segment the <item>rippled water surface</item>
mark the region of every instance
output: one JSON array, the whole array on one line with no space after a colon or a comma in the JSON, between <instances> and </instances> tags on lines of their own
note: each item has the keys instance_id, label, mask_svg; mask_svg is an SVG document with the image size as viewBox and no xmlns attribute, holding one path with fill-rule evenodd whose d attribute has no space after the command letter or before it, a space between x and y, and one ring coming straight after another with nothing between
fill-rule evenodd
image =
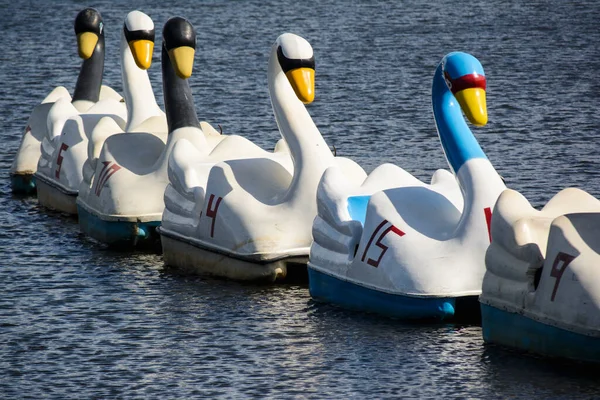
<instances>
[{"instance_id":1,"label":"rippled water surface","mask_svg":"<svg viewBox=\"0 0 600 400\"><path fill-rule=\"evenodd\" d=\"M181 276L165 268L159 254L112 251L80 235L76 220L42 210L35 199L10 195L8 170L30 111L54 87L62 84L72 91L79 68L72 23L83 2L0 1L0 253L0 397L5 398L376 398L600 398L600 383L595 370L570 363L556 363L483 344L480 326L406 324L345 311L311 301L306 285L260 286ZM594 0L571 2L561 0L508 2L503 0L282 2L278 1L181 1L94 2L104 17L107 40L105 84L121 90L118 49L121 24L127 12L137 8L153 17L158 37L167 18L178 14L189 18L198 30L196 65L191 82L199 117L271 148L279 137L268 99L266 72L269 47L280 33L292 31L306 37L314 48L317 66L317 100L309 109L326 140L342 155L352 157L369 171L383 162L394 162L423 179L446 165L436 134L430 107L430 88L434 68L445 53L461 49L479 57L487 74L489 124L475 132L483 148L509 185L525 194L538 207L563 187L576 185L599 197L600 187L596 141L600 135L600 85L597 78L600 67L600 3ZM150 72L159 104L163 104L157 51Z\"/></svg>"}]
</instances>

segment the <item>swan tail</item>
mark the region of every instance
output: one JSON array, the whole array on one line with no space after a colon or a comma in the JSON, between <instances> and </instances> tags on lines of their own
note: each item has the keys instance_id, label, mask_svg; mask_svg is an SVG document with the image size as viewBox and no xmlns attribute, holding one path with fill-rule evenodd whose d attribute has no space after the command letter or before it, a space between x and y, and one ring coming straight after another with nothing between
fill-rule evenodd
<instances>
[{"instance_id":1,"label":"swan tail","mask_svg":"<svg viewBox=\"0 0 600 400\"><path fill-rule=\"evenodd\" d=\"M313 265L329 268L342 265L347 268L354 257L362 232L362 223L351 215L352 210L348 199L350 194L359 191L359 187L348 181L341 168L337 166L332 166L325 171L319 183L317 191L317 214L312 227L313 242L310 252L310 260Z\"/></svg>"},{"instance_id":2,"label":"swan tail","mask_svg":"<svg viewBox=\"0 0 600 400\"><path fill-rule=\"evenodd\" d=\"M181 234L189 236L193 236L197 226L198 217L200 213L200 206L204 201L204 188L195 188L191 200L189 195L181 192L176 189L173 183L169 183L166 188L164 195L165 208L163 214L162 221L162 225L164 229L175 231Z\"/></svg>"},{"instance_id":3,"label":"swan tail","mask_svg":"<svg viewBox=\"0 0 600 400\"><path fill-rule=\"evenodd\" d=\"M47 135L47 121L49 113L54 103L52 102L46 102L36 106L33 110L28 119L27 124L22 134L20 143L10 170L11 173L34 173L37 169L37 165L41 156L41 142Z\"/></svg>"},{"instance_id":4,"label":"swan tail","mask_svg":"<svg viewBox=\"0 0 600 400\"><path fill-rule=\"evenodd\" d=\"M167 170L170 183L174 190L190 201L194 201L194 189L197 187L205 187L209 171L213 163L200 163L196 160L201 160L205 158L205 154L199 151L192 143L185 139L181 139L175 143L169 157Z\"/></svg>"},{"instance_id":5,"label":"swan tail","mask_svg":"<svg viewBox=\"0 0 600 400\"><path fill-rule=\"evenodd\" d=\"M79 111L74 107L70 101L64 98L61 98L54 103L48 112L46 124L46 136L51 142L56 137L60 136L61 133L67 119L79 115Z\"/></svg>"}]
</instances>

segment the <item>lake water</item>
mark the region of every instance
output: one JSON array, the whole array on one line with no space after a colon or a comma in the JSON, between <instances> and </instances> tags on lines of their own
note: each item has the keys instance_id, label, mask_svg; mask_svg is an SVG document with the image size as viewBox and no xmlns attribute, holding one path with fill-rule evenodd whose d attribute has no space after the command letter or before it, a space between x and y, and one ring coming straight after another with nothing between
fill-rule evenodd
<instances>
[{"instance_id":1,"label":"lake water","mask_svg":"<svg viewBox=\"0 0 600 400\"><path fill-rule=\"evenodd\" d=\"M77 1L0 1L0 344L0 398L75 398L443 398L520 399L543 398L600 398L598 370L572 363L550 361L483 344L480 327L449 324L410 324L342 310L311 301L306 285L261 286L182 276L164 267L160 254L114 252L80 235L76 220L42 209L35 199L11 195L8 171L30 111L55 86L64 85L72 92L80 64L73 34L73 17L87 4ZM119 38L125 13L138 8L154 18L159 45L164 21L175 14L187 17L198 30L198 46L194 74L190 80L199 117L271 149L279 137L268 97L266 73L269 48L278 35L287 31L303 35L314 47L317 69L317 98L309 110L328 143L342 155L355 159L369 171L383 162L393 162L425 180L438 168L447 168L432 119L430 94L433 71L444 54L458 50L470 52L482 62L487 75L489 124L475 132L484 150L510 187L520 191L539 207L563 187L578 186L600 197L597 142L600 135L600 28L600 3L594 0L562 1L447 0L432 2L412 0L288 2L274 1L218 1L186 2L149 0L93 3L104 16L107 52L104 83L120 91ZM163 104L158 50L150 74L157 98Z\"/></svg>"}]
</instances>

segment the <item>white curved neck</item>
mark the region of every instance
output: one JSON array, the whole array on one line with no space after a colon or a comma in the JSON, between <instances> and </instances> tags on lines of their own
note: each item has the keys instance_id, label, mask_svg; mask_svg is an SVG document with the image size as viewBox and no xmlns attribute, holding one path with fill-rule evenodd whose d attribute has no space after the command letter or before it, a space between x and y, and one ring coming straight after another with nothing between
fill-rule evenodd
<instances>
[{"instance_id":1,"label":"white curved neck","mask_svg":"<svg viewBox=\"0 0 600 400\"><path fill-rule=\"evenodd\" d=\"M124 94L128 115L128 119L125 131L130 131L152 116L157 116L161 114L161 111L157 104L147 72L139 68L136 63L123 32L121 35L121 48L122 78Z\"/></svg>"},{"instance_id":2,"label":"white curved neck","mask_svg":"<svg viewBox=\"0 0 600 400\"><path fill-rule=\"evenodd\" d=\"M457 179L464 197L464 210L459 225L468 230L474 224L481 224L484 219L484 210L487 208L493 209L497 199L501 193L506 187L504 183L489 160L485 158L474 158L465 162L456 174Z\"/></svg>"},{"instance_id":3,"label":"white curved neck","mask_svg":"<svg viewBox=\"0 0 600 400\"><path fill-rule=\"evenodd\" d=\"M316 203L316 190L320 179L325 169L333 163L333 156L331 151L313 121L304 104L299 100L279 64L277 58L277 46L275 45L272 50L269 62L268 75L269 92L275 117L279 130L289 147L291 156L294 166L294 177L286 195L287 201L292 202L296 201L301 202L307 200L312 203Z\"/></svg>"}]
</instances>

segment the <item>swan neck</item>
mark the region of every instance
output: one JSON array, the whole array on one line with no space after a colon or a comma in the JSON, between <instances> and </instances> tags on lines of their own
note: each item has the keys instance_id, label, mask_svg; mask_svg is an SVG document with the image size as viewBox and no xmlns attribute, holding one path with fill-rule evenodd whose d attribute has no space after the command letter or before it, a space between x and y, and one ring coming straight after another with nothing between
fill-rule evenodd
<instances>
[{"instance_id":1,"label":"swan neck","mask_svg":"<svg viewBox=\"0 0 600 400\"><path fill-rule=\"evenodd\" d=\"M89 101L95 103L99 100L102 83L104 67L105 46L104 35L101 34L92 55L89 59L83 61L75 87L74 93L72 98L72 102L79 101Z\"/></svg>"},{"instance_id":2,"label":"swan neck","mask_svg":"<svg viewBox=\"0 0 600 400\"><path fill-rule=\"evenodd\" d=\"M191 90L188 80L182 79L176 75L165 46L163 44L161 57L163 80L163 89L165 109L169 131L169 134L179 128L188 127L199 127L199 121L196 113Z\"/></svg>"},{"instance_id":3,"label":"swan neck","mask_svg":"<svg viewBox=\"0 0 600 400\"><path fill-rule=\"evenodd\" d=\"M276 53L276 48L274 48L269 61L268 80L271 101L275 117L280 133L287 143L294 166L294 176L288 192L290 197L306 195L314 201L319 180L322 174L333 162L333 155L303 103L299 100L287 78L278 63Z\"/></svg>"},{"instance_id":4,"label":"swan neck","mask_svg":"<svg viewBox=\"0 0 600 400\"><path fill-rule=\"evenodd\" d=\"M151 117L160 115L161 111L156 101L147 71L139 68L135 62L133 55L125 37L124 32L121 32L121 67L124 96L127 110L128 119L125 131L129 131L139 125L147 119Z\"/></svg>"},{"instance_id":5,"label":"swan neck","mask_svg":"<svg viewBox=\"0 0 600 400\"><path fill-rule=\"evenodd\" d=\"M432 90L432 102L434 117L438 134L448 163L452 171L456 174L462 165L467 161L474 158L487 158L467 124L457 100L447 86L443 77L441 63L435 71Z\"/></svg>"}]
</instances>

